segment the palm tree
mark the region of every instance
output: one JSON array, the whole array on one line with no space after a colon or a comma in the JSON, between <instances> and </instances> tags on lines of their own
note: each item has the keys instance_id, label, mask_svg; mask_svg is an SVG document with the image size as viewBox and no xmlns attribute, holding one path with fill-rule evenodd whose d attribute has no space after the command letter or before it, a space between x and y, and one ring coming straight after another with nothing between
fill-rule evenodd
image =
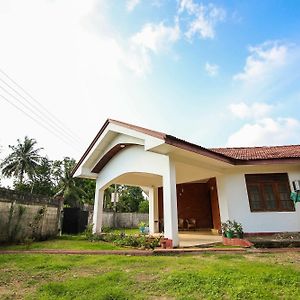
<instances>
[{"instance_id":1,"label":"palm tree","mask_svg":"<svg viewBox=\"0 0 300 300\"><path fill-rule=\"evenodd\" d=\"M84 198L87 196L83 189L79 187L76 184L77 179L72 177L72 171L76 164L75 160L67 157L62 161L57 161L54 163L56 168L56 172L55 176L59 179L58 187L58 191L54 197L62 196L64 200L64 203L72 207L81 207L84 202Z\"/></svg>"},{"instance_id":2,"label":"palm tree","mask_svg":"<svg viewBox=\"0 0 300 300\"><path fill-rule=\"evenodd\" d=\"M18 138L16 146L9 145L9 147L12 151L3 161L0 165L2 169L2 174L6 177L13 177L17 178L18 182L22 184L24 180L24 176L27 175L29 179L33 178L35 173L35 169L39 164L41 160L41 156L39 155L39 151L43 148L35 148L37 143L35 139L31 139L26 136L22 143Z\"/></svg>"}]
</instances>

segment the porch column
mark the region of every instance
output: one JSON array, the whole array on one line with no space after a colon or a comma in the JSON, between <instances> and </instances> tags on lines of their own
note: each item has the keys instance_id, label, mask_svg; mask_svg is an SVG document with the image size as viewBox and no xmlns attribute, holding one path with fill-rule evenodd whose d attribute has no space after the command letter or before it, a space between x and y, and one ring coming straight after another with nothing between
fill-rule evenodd
<instances>
[{"instance_id":1,"label":"porch column","mask_svg":"<svg viewBox=\"0 0 300 300\"><path fill-rule=\"evenodd\" d=\"M95 198L94 204L93 221L93 233L101 233L102 226L103 212L103 205L104 189L99 189L96 185Z\"/></svg>"},{"instance_id":2,"label":"porch column","mask_svg":"<svg viewBox=\"0 0 300 300\"><path fill-rule=\"evenodd\" d=\"M157 233L159 232L159 228L158 211L158 191L157 187L151 187L149 190L149 228L150 234Z\"/></svg>"},{"instance_id":3,"label":"porch column","mask_svg":"<svg viewBox=\"0 0 300 300\"><path fill-rule=\"evenodd\" d=\"M164 221L164 234L165 238L171 239L173 247L179 246L178 227L178 220L177 203L176 180L176 172L174 163L171 158L168 158L168 162L165 174L163 177L163 199Z\"/></svg>"}]
</instances>

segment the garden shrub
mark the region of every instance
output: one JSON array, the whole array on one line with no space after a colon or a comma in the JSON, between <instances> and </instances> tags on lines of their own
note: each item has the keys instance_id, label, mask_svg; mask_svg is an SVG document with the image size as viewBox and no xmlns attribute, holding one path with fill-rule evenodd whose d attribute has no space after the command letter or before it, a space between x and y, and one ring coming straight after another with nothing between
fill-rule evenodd
<instances>
[{"instance_id":1,"label":"garden shrub","mask_svg":"<svg viewBox=\"0 0 300 300\"><path fill-rule=\"evenodd\" d=\"M86 233L86 238L91 241L101 241L110 242L116 244L116 245L126 247L126 246L131 247L138 248L153 249L159 246L160 244L160 237L156 238L142 234L132 235L127 235L123 233L100 233L102 234L97 234L87 235Z\"/></svg>"}]
</instances>

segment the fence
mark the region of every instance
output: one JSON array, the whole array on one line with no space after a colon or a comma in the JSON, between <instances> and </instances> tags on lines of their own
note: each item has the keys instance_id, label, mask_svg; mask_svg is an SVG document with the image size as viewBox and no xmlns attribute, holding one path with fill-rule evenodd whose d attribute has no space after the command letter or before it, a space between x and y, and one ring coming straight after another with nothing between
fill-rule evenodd
<instances>
[{"instance_id":1,"label":"fence","mask_svg":"<svg viewBox=\"0 0 300 300\"><path fill-rule=\"evenodd\" d=\"M140 222L144 222L148 223L149 219L149 215L146 213L122 213L104 212L103 215L103 223L102 223L104 227L126 228L137 228Z\"/></svg>"},{"instance_id":2,"label":"fence","mask_svg":"<svg viewBox=\"0 0 300 300\"><path fill-rule=\"evenodd\" d=\"M58 232L60 213L60 201L57 199L51 199L46 197L22 193L7 189L0 188L0 242L19 241L29 238L44 239L51 236L56 236Z\"/></svg>"}]
</instances>

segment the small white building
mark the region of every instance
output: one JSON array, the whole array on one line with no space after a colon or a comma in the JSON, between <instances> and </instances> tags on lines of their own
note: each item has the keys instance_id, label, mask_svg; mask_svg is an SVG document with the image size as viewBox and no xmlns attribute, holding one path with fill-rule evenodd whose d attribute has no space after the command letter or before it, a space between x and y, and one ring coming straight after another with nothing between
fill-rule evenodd
<instances>
[{"instance_id":1,"label":"small white building","mask_svg":"<svg viewBox=\"0 0 300 300\"><path fill-rule=\"evenodd\" d=\"M229 148L208 149L160 132L154 131L118 121L108 119L104 124L74 169L74 177L96 179L96 188L93 223L95 232L101 232L103 205L103 198L104 190L113 183L129 185L142 187L149 195L149 221L150 233L155 233L163 230L164 236L172 241L174 247L179 246L178 231L178 225L184 228L185 220L194 219L194 226L199 229L208 228L219 230L222 222L234 219L242 223L245 233L250 233L300 232L300 203L297 208L290 199L293 181L300 180L300 145L267 147Z\"/></svg>"}]
</instances>

